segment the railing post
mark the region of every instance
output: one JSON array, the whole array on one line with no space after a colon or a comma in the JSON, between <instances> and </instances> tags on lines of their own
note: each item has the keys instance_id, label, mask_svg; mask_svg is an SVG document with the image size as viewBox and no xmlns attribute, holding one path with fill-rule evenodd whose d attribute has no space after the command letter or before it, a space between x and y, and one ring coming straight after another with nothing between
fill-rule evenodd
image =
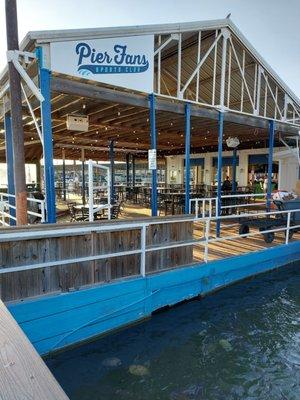
<instances>
[{"instance_id":1,"label":"railing post","mask_svg":"<svg viewBox=\"0 0 300 400\"><path fill-rule=\"evenodd\" d=\"M91 223L94 219L93 210L93 202L94 204L93 197L94 193L93 182L93 162L94 161L90 160L88 162L88 195L89 213L89 220Z\"/></svg>"},{"instance_id":2,"label":"railing post","mask_svg":"<svg viewBox=\"0 0 300 400\"><path fill-rule=\"evenodd\" d=\"M15 196L14 172L14 165L13 146L12 127L11 118L10 114L6 113L4 117L5 136L6 152L7 174L8 190L8 194ZM10 206L15 206L16 202L15 203L15 197L8 196L8 202ZM16 211L13 207L9 207L9 213L12 217L16 217ZM10 218L9 223L11 226L16 225L16 221L14 218Z\"/></svg>"},{"instance_id":3,"label":"railing post","mask_svg":"<svg viewBox=\"0 0 300 400\"><path fill-rule=\"evenodd\" d=\"M290 220L291 214L292 213L288 212L287 219L287 223L286 234L285 243L288 244L289 242L289 238L290 224Z\"/></svg>"},{"instance_id":4,"label":"railing post","mask_svg":"<svg viewBox=\"0 0 300 400\"><path fill-rule=\"evenodd\" d=\"M110 167L111 185L111 204L114 204L115 202L115 164L114 160L115 156L114 151L115 153L114 146L114 140L110 140L109 147L109 155Z\"/></svg>"},{"instance_id":5,"label":"railing post","mask_svg":"<svg viewBox=\"0 0 300 400\"><path fill-rule=\"evenodd\" d=\"M224 112L219 111L218 130L218 154L217 175L217 201L217 217L221 216L221 198L222 176L222 150L223 138L224 116ZM218 238L220 235L220 231L221 223L219 219L218 219L216 225L216 232Z\"/></svg>"},{"instance_id":6,"label":"railing post","mask_svg":"<svg viewBox=\"0 0 300 400\"><path fill-rule=\"evenodd\" d=\"M205 239L204 256L204 262L207 263L208 261L208 246L209 242L210 224L210 219L206 219L205 222Z\"/></svg>"},{"instance_id":7,"label":"railing post","mask_svg":"<svg viewBox=\"0 0 300 400\"><path fill-rule=\"evenodd\" d=\"M191 138L190 125L191 107L189 102L185 106L185 213L188 214L188 208L190 196L190 156Z\"/></svg>"},{"instance_id":8,"label":"railing post","mask_svg":"<svg viewBox=\"0 0 300 400\"><path fill-rule=\"evenodd\" d=\"M40 204L41 204L41 223L44 223L45 221L45 203L43 199Z\"/></svg>"},{"instance_id":9,"label":"railing post","mask_svg":"<svg viewBox=\"0 0 300 400\"><path fill-rule=\"evenodd\" d=\"M232 190L235 195L236 191L236 177L237 159L237 148L234 148L233 151L232 168L233 172L232 173Z\"/></svg>"},{"instance_id":10,"label":"railing post","mask_svg":"<svg viewBox=\"0 0 300 400\"><path fill-rule=\"evenodd\" d=\"M65 202L66 200L66 170L65 155L65 151L63 148L62 153L62 186L63 190L62 197Z\"/></svg>"},{"instance_id":11,"label":"railing post","mask_svg":"<svg viewBox=\"0 0 300 400\"><path fill-rule=\"evenodd\" d=\"M269 124L269 144L268 165L268 176L267 197L267 211L270 211L271 200L272 188L272 177L273 157L274 138L275 134L275 121L270 119Z\"/></svg>"},{"instance_id":12,"label":"railing post","mask_svg":"<svg viewBox=\"0 0 300 400\"><path fill-rule=\"evenodd\" d=\"M141 258L140 273L144 278L146 274L146 225L143 225L141 231Z\"/></svg>"},{"instance_id":13,"label":"railing post","mask_svg":"<svg viewBox=\"0 0 300 400\"><path fill-rule=\"evenodd\" d=\"M2 224L4 227L5 223L4 208L4 206L3 196L1 193L0 198L0 205L1 205L0 209L2 216Z\"/></svg>"}]
</instances>

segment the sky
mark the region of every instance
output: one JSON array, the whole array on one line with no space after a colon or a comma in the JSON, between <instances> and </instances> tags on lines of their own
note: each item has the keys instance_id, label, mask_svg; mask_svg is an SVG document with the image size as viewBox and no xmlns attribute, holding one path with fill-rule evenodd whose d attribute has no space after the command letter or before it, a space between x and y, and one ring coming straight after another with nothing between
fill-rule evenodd
<instances>
[{"instance_id":1,"label":"sky","mask_svg":"<svg viewBox=\"0 0 300 400\"><path fill-rule=\"evenodd\" d=\"M28 31L35 30L87 28L113 26L196 21L225 18L230 12L233 21L261 55L272 67L296 95L300 98L300 0L150 0L146 1L136 0L18 0L19 37L20 41ZM0 70L6 64L5 0L0 0Z\"/></svg>"}]
</instances>

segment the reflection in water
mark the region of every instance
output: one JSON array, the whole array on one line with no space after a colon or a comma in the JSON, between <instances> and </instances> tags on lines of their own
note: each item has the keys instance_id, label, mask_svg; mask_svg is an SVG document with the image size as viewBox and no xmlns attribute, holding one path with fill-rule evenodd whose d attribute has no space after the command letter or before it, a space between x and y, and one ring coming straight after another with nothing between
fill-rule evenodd
<instances>
[{"instance_id":1,"label":"reflection in water","mask_svg":"<svg viewBox=\"0 0 300 400\"><path fill-rule=\"evenodd\" d=\"M190 302L154 316L147 322L74 349L64 352L46 360L47 364L72 400L161 400L234 400L238 399L249 400L300 400L300 264L294 265L260 276L252 280L235 285L203 299Z\"/></svg>"}]
</instances>

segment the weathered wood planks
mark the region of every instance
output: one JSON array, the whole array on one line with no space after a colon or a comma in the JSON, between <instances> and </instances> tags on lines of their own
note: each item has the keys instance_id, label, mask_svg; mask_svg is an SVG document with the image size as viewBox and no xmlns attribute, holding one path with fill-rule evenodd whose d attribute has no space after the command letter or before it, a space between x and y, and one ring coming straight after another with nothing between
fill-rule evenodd
<instances>
[{"instance_id":1,"label":"weathered wood planks","mask_svg":"<svg viewBox=\"0 0 300 400\"><path fill-rule=\"evenodd\" d=\"M17 323L13 318L1 300L0 303L0 400L17 400L21 399L36 400L67 400L68 398L43 361L38 354Z\"/></svg>"},{"instance_id":2,"label":"weathered wood planks","mask_svg":"<svg viewBox=\"0 0 300 400\"><path fill-rule=\"evenodd\" d=\"M46 262L59 262L59 260L71 260L70 264L50 266L31 270L21 271L0 275L0 290L2 301L16 300L50 293L76 290L83 286L92 285L124 277L138 275L140 271L141 256L139 252L141 247L141 228L136 225L152 222L147 228L146 243L149 250L146 255L146 273L189 264L193 261L192 246L187 246L163 250L153 250L153 247L191 240L193 236L193 221L184 221L177 217L167 217L165 218L148 218L129 221L118 221L87 223L42 225L33 227L11 228L0 230L0 269L22 266L40 265ZM74 261L79 258L103 255L130 250L133 254L114 257L109 256L98 260L83 260L79 262ZM109 231L100 232L96 229L100 227L109 227Z\"/></svg>"}]
</instances>

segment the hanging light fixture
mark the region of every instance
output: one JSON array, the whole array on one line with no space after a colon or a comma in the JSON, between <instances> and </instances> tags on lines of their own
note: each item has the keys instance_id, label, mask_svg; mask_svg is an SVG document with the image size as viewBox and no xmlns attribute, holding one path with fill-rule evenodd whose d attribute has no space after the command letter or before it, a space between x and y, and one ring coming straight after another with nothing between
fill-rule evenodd
<instances>
[{"instance_id":1,"label":"hanging light fixture","mask_svg":"<svg viewBox=\"0 0 300 400\"><path fill-rule=\"evenodd\" d=\"M236 137L228 137L228 139L226 141L227 146L230 148L236 148L240 143L239 139Z\"/></svg>"}]
</instances>

